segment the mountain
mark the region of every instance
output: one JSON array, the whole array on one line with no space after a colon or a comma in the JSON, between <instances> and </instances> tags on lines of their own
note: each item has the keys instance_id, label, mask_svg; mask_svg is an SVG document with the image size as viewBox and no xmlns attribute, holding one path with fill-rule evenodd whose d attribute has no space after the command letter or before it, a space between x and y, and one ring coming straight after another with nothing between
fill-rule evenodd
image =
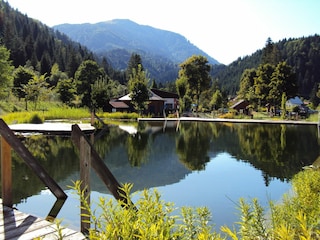
<instances>
[{"instance_id":1,"label":"mountain","mask_svg":"<svg viewBox=\"0 0 320 240\"><path fill-rule=\"evenodd\" d=\"M320 84L320 36L317 35L305 37L284 39L275 43L272 43L277 54L278 61L286 61L293 69L296 74L298 86L298 94L303 97L308 99L314 95L314 92ZM251 55L239 58L227 66L221 65L214 65L212 71L212 75L214 79L218 80L222 88L227 91L231 95L235 95L239 88L241 76L245 69L257 68L261 64L263 63L263 53L266 47L257 51Z\"/></svg>"},{"instance_id":2,"label":"mountain","mask_svg":"<svg viewBox=\"0 0 320 240\"><path fill-rule=\"evenodd\" d=\"M69 36L71 39L80 43L98 55L106 57L113 67L119 70L125 70L130 57L133 52L141 55L143 64L153 78L160 82L176 80L178 70L178 65L193 55L202 55L207 57L209 63L213 65L219 64L219 62L198 48L181 35L173 32L157 29L150 26L140 25L130 20L122 19L101 22L94 24L84 23L86 24L63 24L54 26L53 28Z\"/></svg>"}]
</instances>

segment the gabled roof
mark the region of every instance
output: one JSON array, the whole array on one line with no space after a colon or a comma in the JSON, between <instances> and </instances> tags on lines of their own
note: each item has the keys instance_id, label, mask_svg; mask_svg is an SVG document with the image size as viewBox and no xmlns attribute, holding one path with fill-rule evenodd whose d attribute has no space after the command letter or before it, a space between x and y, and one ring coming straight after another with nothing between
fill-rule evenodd
<instances>
[{"instance_id":1,"label":"gabled roof","mask_svg":"<svg viewBox=\"0 0 320 240\"><path fill-rule=\"evenodd\" d=\"M119 101L110 101L109 103L113 108L120 109L125 109L129 108L129 106L123 102Z\"/></svg>"},{"instance_id":2,"label":"gabled roof","mask_svg":"<svg viewBox=\"0 0 320 240\"><path fill-rule=\"evenodd\" d=\"M149 101L165 101L164 99L153 92L149 90ZM130 93L126 95L123 95L125 96L119 98L118 100L121 101L130 101L133 99L130 97Z\"/></svg>"},{"instance_id":3,"label":"gabled roof","mask_svg":"<svg viewBox=\"0 0 320 240\"><path fill-rule=\"evenodd\" d=\"M233 109L239 107L241 104L241 107L245 107L249 105L245 100L242 99L240 100L230 107Z\"/></svg>"},{"instance_id":4,"label":"gabled roof","mask_svg":"<svg viewBox=\"0 0 320 240\"><path fill-rule=\"evenodd\" d=\"M118 99L120 101L131 101L130 93L128 94L123 96Z\"/></svg>"},{"instance_id":5,"label":"gabled roof","mask_svg":"<svg viewBox=\"0 0 320 240\"><path fill-rule=\"evenodd\" d=\"M179 98L178 94L164 91L158 89L152 88L151 91L157 95L163 98L177 98L175 99Z\"/></svg>"}]
</instances>

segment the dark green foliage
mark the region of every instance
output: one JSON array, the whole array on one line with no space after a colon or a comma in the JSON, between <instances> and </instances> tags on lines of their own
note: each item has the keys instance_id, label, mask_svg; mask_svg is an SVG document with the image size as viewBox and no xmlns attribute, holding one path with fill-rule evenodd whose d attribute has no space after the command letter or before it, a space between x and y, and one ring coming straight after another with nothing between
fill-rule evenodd
<instances>
[{"instance_id":1,"label":"dark green foliage","mask_svg":"<svg viewBox=\"0 0 320 240\"><path fill-rule=\"evenodd\" d=\"M95 81L91 86L91 91L92 89L91 95L91 99L93 108L96 109L102 109L103 111L107 111L108 104L110 100L112 93L112 89L111 91L112 86L108 81L107 79L102 79Z\"/></svg>"},{"instance_id":2,"label":"dark green foliage","mask_svg":"<svg viewBox=\"0 0 320 240\"><path fill-rule=\"evenodd\" d=\"M241 77L240 84L240 89L238 93L241 98L248 101L255 106L264 106L267 104L276 108L280 107L282 99L283 94L285 94L287 98L295 97L297 93L296 76L291 67L286 64L286 62L281 62L276 65L272 65L268 63L259 65L258 69L246 69Z\"/></svg>"},{"instance_id":3,"label":"dark green foliage","mask_svg":"<svg viewBox=\"0 0 320 240\"><path fill-rule=\"evenodd\" d=\"M59 99L64 103L70 106L71 106L74 99L75 99L76 89L76 85L73 79L62 79L64 80L60 80L57 86L57 91L59 95Z\"/></svg>"},{"instance_id":4,"label":"dark green foliage","mask_svg":"<svg viewBox=\"0 0 320 240\"><path fill-rule=\"evenodd\" d=\"M35 114L33 114L30 118L29 123L38 124L40 124L44 122L44 119L40 117L36 112Z\"/></svg>"},{"instance_id":5,"label":"dark green foliage","mask_svg":"<svg viewBox=\"0 0 320 240\"><path fill-rule=\"evenodd\" d=\"M130 58L128 64L127 70L126 72L128 81L130 77L133 73L133 69L137 70L139 65L141 65L141 71L144 71L144 68L142 64L142 60L140 55L136 53L133 53Z\"/></svg>"},{"instance_id":6,"label":"dark green foliage","mask_svg":"<svg viewBox=\"0 0 320 240\"><path fill-rule=\"evenodd\" d=\"M3 95L7 87L12 84L12 75L13 67L11 63L11 61L9 61L9 56L10 54L8 50L4 46L0 45L0 96Z\"/></svg>"},{"instance_id":7,"label":"dark green foliage","mask_svg":"<svg viewBox=\"0 0 320 240\"><path fill-rule=\"evenodd\" d=\"M24 66L29 62L33 68L37 70L42 74L47 73L48 75L54 63L58 64L60 69L72 77L74 73L84 59L92 59L93 55L87 49L72 41L66 36L48 27L40 22L30 18L11 8L9 4L4 1L0 1L0 35L1 43L5 45L10 51L10 57L15 67Z\"/></svg>"},{"instance_id":8,"label":"dark green foliage","mask_svg":"<svg viewBox=\"0 0 320 240\"><path fill-rule=\"evenodd\" d=\"M214 78L218 80L222 88L228 91L229 94L235 94L239 89L239 82L245 69L256 69L260 64L269 63L276 65L280 62L284 61L293 68L293 72L295 72L297 77L298 94L306 98L309 98L315 85L320 83L320 35L316 35L312 36L293 39L284 39L274 44L269 38L265 48L257 51L251 55L240 58L233 62L229 65L224 67L218 66L213 66L212 74Z\"/></svg>"},{"instance_id":9,"label":"dark green foliage","mask_svg":"<svg viewBox=\"0 0 320 240\"><path fill-rule=\"evenodd\" d=\"M209 74L210 70L210 66L206 57L199 55L200 56L193 55L181 64L180 65L179 77L176 81L178 87L177 88L179 95L179 97L182 101L186 95L190 97L194 104L196 104L196 109L197 111L200 104L200 99L201 93L209 88L211 82L211 78Z\"/></svg>"},{"instance_id":10,"label":"dark green foliage","mask_svg":"<svg viewBox=\"0 0 320 240\"><path fill-rule=\"evenodd\" d=\"M131 101L131 102L139 112L141 112L146 109L146 104L149 99L149 94L148 85L149 79L146 72L142 70L142 66L140 63L137 67L137 69L135 68L132 69L132 73L129 80L128 85L130 93Z\"/></svg>"},{"instance_id":11,"label":"dark green foliage","mask_svg":"<svg viewBox=\"0 0 320 240\"><path fill-rule=\"evenodd\" d=\"M20 99L23 98L25 98L26 94L24 88L28 83L35 75L34 71L32 69L20 66L15 70L14 74L13 87L12 91L15 96Z\"/></svg>"},{"instance_id":12,"label":"dark green foliage","mask_svg":"<svg viewBox=\"0 0 320 240\"><path fill-rule=\"evenodd\" d=\"M77 85L77 94L82 95L82 105L85 106L89 107L93 107L92 104L91 94L92 90L91 89L91 85L95 83L95 81L100 80L98 79L104 78L105 74L103 69L99 67L99 66L95 61L89 60L85 60L79 67L75 74L75 77Z\"/></svg>"}]
</instances>

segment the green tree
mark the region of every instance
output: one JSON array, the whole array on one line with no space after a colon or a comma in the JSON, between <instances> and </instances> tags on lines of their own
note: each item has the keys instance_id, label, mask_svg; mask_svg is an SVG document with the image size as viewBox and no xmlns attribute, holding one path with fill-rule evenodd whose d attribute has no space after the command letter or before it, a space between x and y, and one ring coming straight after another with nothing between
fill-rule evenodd
<instances>
[{"instance_id":1,"label":"green tree","mask_svg":"<svg viewBox=\"0 0 320 240\"><path fill-rule=\"evenodd\" d=\"M191 107L191 99L189 98L187 93L189 89L188 90L188 85L187 78L183 76L182 76L176 80L176 86L177 92L179 96L180 102L180 112L183 112L189 110Z\"/></svg>"},{"instance_id":2,"label":"green tree","mask_svg":"<svg viewBox=\"0 0 320 240\"><path fill-rule=\"evenodd\" d=\"M256 69L246 69L243 73L240 80L240 85L238 93L239 97L249 102L256 103L255 86L255 80L257 76L257 74Z\"/></svg>"},{"instance_id":3,"label":"green tree","mask_svg":"<svg viewBox=\"0 0 320 240\"><path fill-rule=\"evenodd\" d=\"M111 86L108 81L107 79L100 79L96 81L91 85L92 90L91 97L91 98L93 109L101 109L104 111L108 110L107 109L107 106L110 100L111 96Z\"/></svg>"},{"instance_id":4,"label":"green tree","mask_svg":"<svg viewBox=\"0 0 320 240\"><path fill-rule=\"evenodd\" d=\"M10 59L9 61L10 53L4 46L0 46L0 91L1 89L0 94L1 98L4 92L5 93L12 82L13 79L12 74L14 68L12 65Z\"/></svg>"},{"instance_id":5,"label":"green tree","mask_svg":"<svg viewBox=\"0 0 320 240\"><path fill-rule=\"evenodd\" d=\"M255 90L254 92L257 97L259 106L263 106L267 104L268 103L267 99L269 95L271 78L274 71L274 66L270 64L263 64L259 66L257 70L257 76L255 79L255 84L254 82Z\"/></svg>"},{"instance_id":6,"label":"green tree","mask_svg":"<svg viewBox=\"0 0 320 240\"><path fill-rule=\"evenodd\" d=\"M130 75L129 84L128 82L130 94L132 104L134 105L139 112L141 112L145 109L145 105L149 98L148 82L149 80L146 72L142 70L142 66L140 65L139 64L137 69L133 68L132 74Z\"/></svg>"},{"instance_id":7,"label":"green tree","mask_svg":"<svg viewBox=\"0 0 320 240\"><path fill-rule=\"evenodd\" d=\"M27 85L30 80L35 76L35 73L31 68L20 66L14 71L13 76L13 86L12 91L14 95L15 96L20 100L21 98L25 98L26 94L25 89L24 91L24 86Z\"/></svg>"},{"instance_id":8,"label":"green tree","mask_svg":"<svg viewBox=\"0 0 320 240\"><path fill-rule=\"evenodd\" d=\"M206 57L200 55L198 56L193 55L193 56L189 58L184 62L181 65L180 63L179 78L177 79L184 78L187 80L187 88L191 91L186 91L191 94L191 98L196 102L197 108L196 110L198 111L198 107L200 103L200 96L202 92L203 91L209 88L210 82L211 82L211 78L209 74L210 72L210 66Z\"/></svg>"},{"instance_id":9,"label":"green tree","mask_svg":"<svg viewBox=\"0 0 320 240\"><path fill-rule=\"evenodd\" d=\"M211 99L210 104L213 107L211 108L216 110L221 107L222 107L223 103L223 96L220 90L221 89L217 89L214 93Z\"/></svg>"},{"instance_id":10,"label":"green tree","mask_svg":"<svg viewBox=\"0 0 320 240\"><path fill-rule=\"evenodd\" d=\"M72 105L72 103L75 99L76 89L76 85L73 79L63 79L59 81L57 85L57 91L59 95L59 99L64 103L70 106Z\"/></svg>"},{"instance_id":11,"label":"green tree","mask_svg":"<svg viewBox=\"0 0 320 240\"><path fill-rule=\"evenodd\" d=\"M48 80L50 86L58 86L56 85L60 82L59 81L68 79L68 75L65 73L61 71L60 72L59 66L56 62L52 67L51 69L50 76Z\"/></svg>"},{"instance_id":12,"label":"green tree","mask_svg":"<svg viewBox=\"0 0 320 240\"><path fill-rule=\"evenodd\" d=\"M29 84L24 85L24 90L26 94L26 98L34 103L34 109L37 110L38 102L42 99L46 98L48 95L49 90L48 87L48 83L46 82L47 76L46 78L46 74L45 74L38 76L39 75L34 75L32 79L27 83Z\"/></svg>"},{"instance_id":13,"label":"green tree","mask_svg":"<svg viewBox=\"0 0 320 240\"><path fill-rule=\"evenodd\" d=\"M275 108L279 107L281 103L282 98L282 94L285 93L287 98L291 98L295 96L296 96L297 92L296 76L292 68L285 62L280 62L275 68L272 74L270 83L269 84L269 93L267 98L270 104L271 102Z\"/></svg>"},{"instance_id":14,"label":"green tree","mask_svg":"<svg viewBox=\"0 0 320 240\"><path fill-rule=\"evenodd\" d=\"M130 77L133 73L133 69L138 70L138 66L140 65L141 67L141 71L144 71L144 68L142 64L142 60L140 55L136 53L132 53L130 58L128 64L126 72L127 79L129 82L130 78Z\"/></svg>"},{"instance_id":15,"label":"green tree","mask_svg":"<svg viewBox=\"0 0 320 240\"><path fill-rule=\"evenodd\" d=\"M91 95L91 86L95 81L104 77L105 75L104 70L101 68L99 66L95 61L91 60L86 60L80 65L75 74L75 77L77 85L77 94L82 95L82 105L87 107L92 108Z\"/></svg>"},{"instance_id":16,"label":"green tree","mask_svg":"<svg viewBox=\"0 0 320 240\"><path fill-rule=\"evenodd\" d=\"M266 42L266 46L263 48L262 53L262 58L261 60L262 64L268 64L277 65L280 60L280 52L277 47L276 44L274 44L270 37L269 37Z\"/></svg>"}]
</instances>

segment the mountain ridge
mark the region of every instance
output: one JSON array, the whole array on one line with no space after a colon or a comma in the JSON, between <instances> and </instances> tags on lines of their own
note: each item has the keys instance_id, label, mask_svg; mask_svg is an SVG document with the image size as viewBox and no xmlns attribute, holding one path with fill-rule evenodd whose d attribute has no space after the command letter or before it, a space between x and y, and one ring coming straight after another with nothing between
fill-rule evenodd
<instances>
[{"instance_id":1,"label":"mountain ridge","mask_svg":"<svg viewBox=\"0 0 320 240\"><path fill-rule=\"evenodd\" d=\"M197 47L183 36L177 33L166 30L159 29L146 25L140 25L128 19L114 19L109 21L104 21L96 23L68 24L69 23L53 26L53 29L57 30L67 35L72 39L82 44L87 47L92 51L98 54L105 53L115 50L123 49L132 52L143 52L149 55L157 56L165 58L175 64L179 64L193 55L202 55L207 57L209 63L213 65L221 64L218 61ZM112 59L110 59L112 65L113 64Z\"/></svg>"}]
</instances>

